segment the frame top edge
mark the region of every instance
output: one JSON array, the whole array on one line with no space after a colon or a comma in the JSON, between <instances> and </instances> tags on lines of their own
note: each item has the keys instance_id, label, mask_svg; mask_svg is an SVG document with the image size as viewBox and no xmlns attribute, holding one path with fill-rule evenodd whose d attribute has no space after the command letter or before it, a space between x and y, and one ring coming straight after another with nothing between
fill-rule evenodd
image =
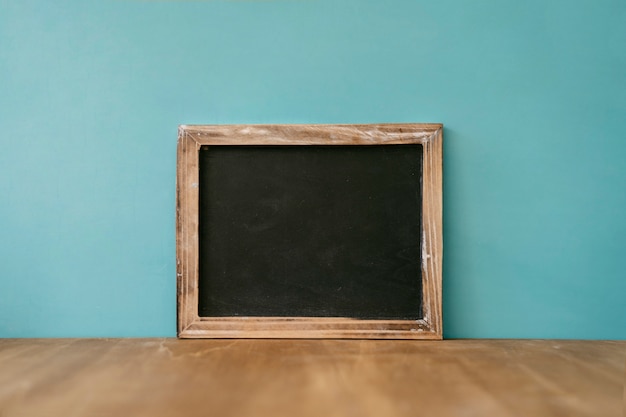
<instances>
[{"instance_id":1,"label":"frame top edge","mask_svg":"<svg viewBox=\"0 0 626 417\"><path fill-rule=\"evenodd\" d=\"M189 130L211 128L234 128L238 127L277 128L283 127L300 128L327 128L334 127L357 128L385 127L394 128L419 128L423 130L436 130L444 127L444 123L406 123L357 123L353 124L347 123L340 123L336 124L328 123L312 124L302 123L288 124L272 123L230 124L181 124L177 127L184 130Z\"/></svg>"}]
</instances>

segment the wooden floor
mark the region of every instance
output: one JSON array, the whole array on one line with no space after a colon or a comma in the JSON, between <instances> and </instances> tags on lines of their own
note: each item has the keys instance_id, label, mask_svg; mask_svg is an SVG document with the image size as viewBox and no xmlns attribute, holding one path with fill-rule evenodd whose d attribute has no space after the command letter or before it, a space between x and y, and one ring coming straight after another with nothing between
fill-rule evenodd
<instances>
[{"instance_id":1,"label":"wooden floor","mask_svg":"<svg viewBox=\"0 0 626 417\"><path fill-rule=\"evenodd\" d=\"M424 415L434 417L457 416L539 417L544 416L583 416L606 417L623 415L626 356L626 342L594 341L463 340L451 341L249 340L104 339L0 339L0 416L64 417L115 416L186 416L273 416L366 416L387 417Z\"/></svg>"}]
</instances>

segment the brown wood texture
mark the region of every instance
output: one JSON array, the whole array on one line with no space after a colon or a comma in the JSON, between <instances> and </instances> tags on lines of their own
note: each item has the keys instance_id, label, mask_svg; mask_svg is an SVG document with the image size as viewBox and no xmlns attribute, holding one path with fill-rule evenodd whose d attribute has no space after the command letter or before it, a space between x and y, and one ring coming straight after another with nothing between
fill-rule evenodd
<instances>
[{"instance_id":1,"label":"brown wood texture","mask_svg":"<svg viewBox=\"0 0 626 417\"><path fill-rule=\"evenodd\" d=\"M623 415L626 354L626 341L502 340L393 341L379 340L190 340L168 339L0 339L0 417L64 416L147 416L151 417L198 416L244 417L309 416L452 416L615 417Z\"/></svg>"},{"instance_id":2,"label":"brown wood texture","mask_svg":"<svg viewBox=\"0 0 626 417\"><path fill-rule=\"evenodd\" d=\"M180 126L179 131L177 173L177 196L176 211L178 336L182 338L364 338L387 339L442 339L442 333L442 194L442 160L443 124L378 124L374 125L246 125ZM306 317L281 318L269 317L205 318L198 315L198 244L199 152L202 145L348 145L423 144L423 222L422 254L423 320L362 320L347 318L318 318Z\"/></svg>"}]
</instances>

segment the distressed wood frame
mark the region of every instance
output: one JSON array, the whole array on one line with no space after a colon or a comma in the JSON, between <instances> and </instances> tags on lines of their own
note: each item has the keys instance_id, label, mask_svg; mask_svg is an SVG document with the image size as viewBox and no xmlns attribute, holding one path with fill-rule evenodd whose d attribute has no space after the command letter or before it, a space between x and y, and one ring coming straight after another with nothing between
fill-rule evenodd
<instances>
[{"instance_id":1,"label":"distressed wood frame","mask_svg":"<svg viewBox=\"0 0 626 417\"><path fill-rule=\"evenodd\" d=\"M179 338L351 338L384 339L442 339L442 160L443 124L366 124L362 125L183 125L179 127L177 163L176 212L177 332ZM422 299L423 320L365 320L349 318L297 317L200 317L198 311L198 281L199 151L203 145L377 145L382 144L423 144L422 209Z\"/></svg>"}]
</instances>

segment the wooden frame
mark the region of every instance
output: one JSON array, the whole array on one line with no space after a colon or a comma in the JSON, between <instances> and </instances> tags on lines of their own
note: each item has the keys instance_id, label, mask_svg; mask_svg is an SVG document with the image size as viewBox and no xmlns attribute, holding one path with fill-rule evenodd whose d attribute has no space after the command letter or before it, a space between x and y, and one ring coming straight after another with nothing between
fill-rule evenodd
<instances>
[{"instance_id":1,"label":"wooden frame","mask_svg":"<svg viewBox=\"0 0 626 417\"><path fill-rule=\"evenodd\" d=\"M177 300L177 332L179 338L361 338L384 339L442 339L442 140L443 125L439 124L377 124L373 125L240 125L180 126L178 140L176 209ZM200 317L198 311L198 248L199 152L202 145L377 145L382 144L423 144L422 211L422 262L423 320L364 320L348 318L286 317Z\"/></svg>"}]
</instances>

